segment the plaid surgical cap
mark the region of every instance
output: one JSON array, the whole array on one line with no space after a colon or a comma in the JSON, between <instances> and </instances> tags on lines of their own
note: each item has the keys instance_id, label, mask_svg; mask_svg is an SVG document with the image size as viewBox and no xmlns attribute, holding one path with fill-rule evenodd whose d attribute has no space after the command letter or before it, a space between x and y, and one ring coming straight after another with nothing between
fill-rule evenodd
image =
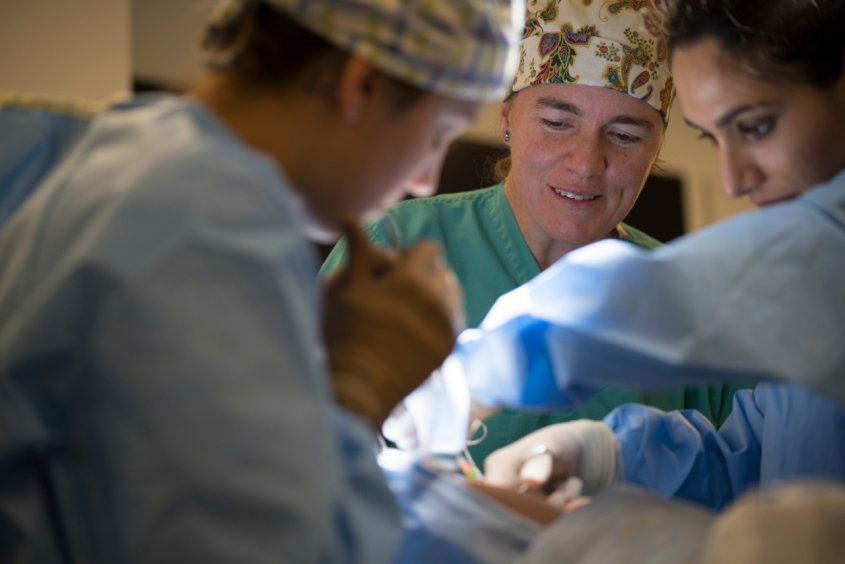
<instances>
[{"instance_id":1,"label":"plaid surgical cap","mask_svg":"<svg viewBox=\"0 0 845 564\"><path fill-rule=\"evenodd\" d=\"M500 101L506 92L516 67L519 37L525 14L525 0L264 0L293 21L338 47L359 57L390 76L426 90L452 98L477 102ZM212 18L218 20L233 17L258 0L227 0L220 4Z\"/></svg>"},{"instance_id":2,"label":"plaid surgical cap","mask_svg":"<svg viewBox=\"0 0 845 564\"><path fill-rule=\"evenodd\" d=\"M511 92L516 92L531 85L559 83L588 85L613 89L641 99L659 111L665 121L674 96L673 80L668 64L668 52L663 23L668 11L667 0L529 0L517 71L512 83Z\"/></svg>"}]
</instances>

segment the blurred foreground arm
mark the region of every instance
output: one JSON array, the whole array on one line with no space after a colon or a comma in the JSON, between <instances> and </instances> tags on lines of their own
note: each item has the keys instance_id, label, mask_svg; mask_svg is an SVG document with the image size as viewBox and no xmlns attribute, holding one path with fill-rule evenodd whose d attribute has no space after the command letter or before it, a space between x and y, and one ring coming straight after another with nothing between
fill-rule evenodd
<instances>
[{"instance_id":1,"label":"blurred foreground arm","mask_svg":"<svg viewBox=\"0 0 845 564\"><path fill-rule=\"evenodd\" d=\"M326 281L324 327L335 391L339 403L362 415L379 428L391 409L438 367L452 349L456 335L463 325L462 293L457 279L443 260L436 245L426 242L419 243L400 255L387 254L370 246L358 225L349 220L346 225L349 244L349 262L345 269Z\"/></svg>"}]
</instances>

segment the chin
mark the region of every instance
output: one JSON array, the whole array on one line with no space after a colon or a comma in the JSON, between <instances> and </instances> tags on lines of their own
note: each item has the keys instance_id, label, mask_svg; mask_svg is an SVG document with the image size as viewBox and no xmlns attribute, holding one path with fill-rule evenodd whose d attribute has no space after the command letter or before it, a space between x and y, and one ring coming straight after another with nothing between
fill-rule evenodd
<instances>
[{"instance_id":1,"label":"chin","mask_svg":"<svg viewBox=\"0 0 845 564\"><path fill-rule=\"evenodd\" d=\"M579 229L553 230L550 232L557 241L573 245L584 246L605 238L612 229L602 230L595 230L591 225L589 229Z\"/></svg>"},{"instance_id":2,"label":"chin","mask_svg":"<svg viewBox=\"0 0 845 564\"><path fill-rule=\"evenodd\" d=\"M305 238L314 243L326 245L336 243L343 234L340 225L329 225L324 222L316 220L312 218L305 218L303 225L303 229Z\"/></svg>"},{"instance_id":3,"label":"chin","mask_svg":"<svg viewBox=\"0 0 845 564\"><path fill-rule=\"evenodd\" d=\"M793 200L801 194L792 194L786 196L775 198L770 199L758 202L752 199L752 203L756 206L760 208L767 208L778 204L787 202Z\"/></svg>"},{"instance_id":4,"label":"chin","mask_svg":"<svg viewBox=\"0 0 845 564\"><path fill-rule=\"evenodd\" d=\"M380 206L370 209L364 213L361 217L362 221L366 221L369 222L379 220L389 208L389 204L384 206Z\"/></svg>"}]
</instances>

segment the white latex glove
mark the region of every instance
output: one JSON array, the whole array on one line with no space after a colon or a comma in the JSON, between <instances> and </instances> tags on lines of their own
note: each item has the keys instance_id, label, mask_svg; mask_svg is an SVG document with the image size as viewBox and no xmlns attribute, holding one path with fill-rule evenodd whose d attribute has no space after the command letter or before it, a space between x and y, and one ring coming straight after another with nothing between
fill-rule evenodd
<instances>
[{"instance_id":1,"label":"white latex glove","mask_svg":"<svg viewBox=\"0 0 845 564\"><path fill-rule=\"evenodd\" d=\"M471 420L471 401L460 361L453 357L448 357L441 368L435 371L426 381L407 396L400 404L396 406L382 426L382 432L385 438L394 442L400 449L414 451L422 455L435 454L455 454L461 452L466 446L468 432Z\"/></svg>"},{"instance_id":2,"label":"white latex glove","mask_svg":"<svg viewBox=\"0 0 845 564\"><path fill-rule=\"evenodd\" d=\"M603 422L580 420L545 427L489 455L485 461L485 483L516 490L535 489L549 494L549 502L561 506L582 495L589 495L610 485L614 481L620 466L617 461L617 442L610 428Z\"/></svg>"}]
</instances>

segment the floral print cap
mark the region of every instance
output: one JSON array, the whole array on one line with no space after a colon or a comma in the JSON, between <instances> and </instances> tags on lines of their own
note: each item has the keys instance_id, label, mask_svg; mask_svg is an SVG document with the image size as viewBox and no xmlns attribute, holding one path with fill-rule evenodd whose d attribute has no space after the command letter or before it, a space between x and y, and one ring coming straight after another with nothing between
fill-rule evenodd
<instances>
[{"instance_id":1,"label":"floral print cap","mask_svg":"<svg viewBox=\"0 0 845 564\"><path fill-rule=\"evenodd\" d=\"M666 122L674 95L673 79L668 64L668 48L662 25L668 14L668 0L529 0L517 71L511 85L511 93L536 84L580 84L613 89L641 99L659 111Z\"/></svg>"}]
</instances>

